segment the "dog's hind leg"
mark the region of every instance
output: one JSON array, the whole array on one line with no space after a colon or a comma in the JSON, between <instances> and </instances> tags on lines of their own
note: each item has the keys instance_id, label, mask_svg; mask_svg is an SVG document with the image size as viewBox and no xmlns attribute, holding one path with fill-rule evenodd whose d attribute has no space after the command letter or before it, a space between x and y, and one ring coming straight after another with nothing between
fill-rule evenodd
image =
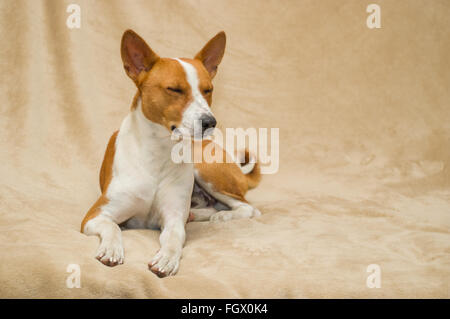
<instances>
[{"instance_id":1,"label":"dog's hind leg","mask_svg":"<svg viewBox=\"0 0 450 319\"><path fill-rule=\"evenodd\" d=\"M217 210L213 207L209 207L205 208L191 208L190 211L190 215L189 220L190 222L195 221L195 222L200 221L206 221L210 220L210 217L216 213L217 213Z\"/></svg>"},{"instance_id":2,"label":"dog's hind leg","mask_svg":"<svg viewBox=\"0 0 450 319\"><path fill-rule=\"evenodd\" d=\"M211 216L210 219L211 222L224 221L235 219L249 218L254 217L258 217L261 215L260 211L249 204L243 200L239 200L227 195L217 192L213 194L214 197L232 209L228 210L221 210Z\"/></svg>"}]
</instances>

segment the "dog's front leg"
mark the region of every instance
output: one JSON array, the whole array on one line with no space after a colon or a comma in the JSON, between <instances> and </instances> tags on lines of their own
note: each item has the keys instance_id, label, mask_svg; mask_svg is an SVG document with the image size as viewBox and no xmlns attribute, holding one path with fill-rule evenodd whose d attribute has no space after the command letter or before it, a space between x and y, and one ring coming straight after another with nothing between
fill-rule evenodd
<instances>
[{"instance_id":1,"label":"dog's front leg","mask_svg":"<svg viewBox=\"0 0 450 319\"><path fill-rule=\"evenodd\" d=\"M149 264L150 270L160 277L164 277L170 275L175 275L178 270L183 247L185 240L185 221L179 220L173 220L162 226L162 229L160 237L160 243L161 247L157 254L153 258Z\"/></svg>"},{"instance_id":2,"label":"dog's front leg","mask_svg":"<svg viewBox=\"0 0 450 319\"><path fill-rule=\"evenodd\" d=\"M126 206L122 207L115 204L109 204L109 201L103 194L87 213L82 223L81 230L85 235L96 235L100 237L101 242L96 254L96 257L99 261L108 266L115 266L124 262L124 252L122 242L121 230L118 224L123 222L133 216L133 210Z\"/></svg>"},{"instance_id":3,"label":"dog's front leg","mask_svg":"<svg viewBox=\"0 0 450 319\"><path fill-rule=\"evenodd\" d=\"M193 171L190 166L180 165L175 167L172 174L160 184L153 203L152 207L156 216L159 216L161 230L160 241L161 248L149 263L149 269L160 277L164 277L170 275L175 275L178 270L183 247L185 240L185 227L189 214L192 190L194 182Z\"/></svg>"}]
</instances>

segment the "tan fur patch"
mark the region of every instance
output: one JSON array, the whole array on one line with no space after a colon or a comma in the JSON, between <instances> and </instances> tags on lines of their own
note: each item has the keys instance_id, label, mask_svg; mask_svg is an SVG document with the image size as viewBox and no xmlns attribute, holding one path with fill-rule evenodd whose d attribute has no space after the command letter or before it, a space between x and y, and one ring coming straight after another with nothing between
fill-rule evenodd
<instances>
[{"instance_id":1,"label":"tan fur patch","mask_svg":"<svg viewBox=\"0 0 450 319\"><path fill-rule=\"evenodd\" d=\"M246 175L244 175L236 163L225 163L226 155L226 151L221 148L216 144L211 153L214 157L215 152L223 152L224 163L206 163L202 152L202 163L195 163L195 168L198 172L201 179L207 183L211 183L215 191L219 192L245 202L247 202L244 196L248 190L248 183ZM208 144L213 142L209 140L202 140L202 149L204 149Z\"/></svg>"},{"instance_id":2,"label":"tan fur patch","mask_svg":"<svg viewBox=\"0 0 450 319\"><path fill-rule=\"evenodd\" d=\"M102 194L99 198L86 214L81 224L81 232L83 232L84 227L87 222L91 219L97 216L100 212L100 207L108 203L108 200L105 194L112 179L112 168L114 159L115 151L115 145L118 131L114 132L109 141L107 147L102 164L99 178L100 186Z\"/></svg>"},{"instance_id":3,"label":"tan fur patch","mask_svg":"<svg viewBox=\"0 0 450 319\"><path fill-rule=\"evenodd\" d=\"M79 231L83 232L85 226L88 221L98 216L101 211L99 208L108 203L108 199L103 195L101 195L95 203L89 210L85 216L81 224L81 230Z\"/></svg>"},{"instance_id":4,"label":"tan fur patch","mask_svg":"<svg viewBox=\"0 0 450 319\"><path fill-rule=\"evenodd\" d=\"M109 185L112 179L112 168L115 152L115 145L117 137L119 131L115 131L110 138L107 147L102 164L99 178L100 186L102 194L106 192Z\"/></svg>"},{"instance_id":5,"label":"tan fur patch","mask_svg":"<svg viewBox=\"0 0 450 319\"><path fill-rule=\"evenodd\" d=\"M164 126L170 131L172 125L179 126L182 119L182 115L184 110L192 99L192 94L191 89L187 81L184 70L178 62L172 59L160 58L155 64L149 72L147 72L146 76L139 87L142 99L142 109L145 116L150 120ZM167 88L180 89L183 93L173 92Z\"/></svg>"}]
</instances>

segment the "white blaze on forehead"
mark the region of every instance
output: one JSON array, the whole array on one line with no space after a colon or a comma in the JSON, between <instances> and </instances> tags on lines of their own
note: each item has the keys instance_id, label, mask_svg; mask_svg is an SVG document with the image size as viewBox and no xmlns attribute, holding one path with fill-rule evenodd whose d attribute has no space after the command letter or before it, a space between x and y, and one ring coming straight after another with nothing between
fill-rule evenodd
<instances>
[{"instance_id":1,"label":"white blaze on forehead","mask_svg":"<svg viewBox=\"0 0 450 319\"><path fill-rule=\"evenodd\" d=\"M205 108L205 110L209 111L209 108L207 103L203 96L200 92L199 87L199 80L197 71L193 65L189 63L185 62L180 59L176 58L175 60L176 60L180 63L184 70L186 75L186 79L191 88L192 95L193 99L192 103L198 103L199 105L200 106Z\"/></svg>"},{"instance_id":2,"label":"white blaze on forehead","mask_svg":"<svg viewBox=\"0 0 450 319\"><path fill-rule=\"evenodd\" d=\"M192 100L184 111L183 116L182 124L187 128L193 128L194 121L199 120L202 115L208 115L213 116L208 104L201 93L199 89L199 79L197 71L195 67L191 64L180 59L176 58L174 60L178 61L183 68L186 75L186 79L191 88L192 96Z\"/></svg>"}]
</instances>

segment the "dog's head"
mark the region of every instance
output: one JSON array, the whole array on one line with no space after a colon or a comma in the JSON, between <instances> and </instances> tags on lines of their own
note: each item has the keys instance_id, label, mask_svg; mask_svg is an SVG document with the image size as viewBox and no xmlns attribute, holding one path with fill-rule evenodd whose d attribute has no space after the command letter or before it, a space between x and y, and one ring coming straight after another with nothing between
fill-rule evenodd
<instances>
[{"instance_id":1,"label":"dog's head","mask_svg":"<svg viewBox=\"0 0 450 319\"><path fill-rule=\"evenodd\" d=\"M225 32L220 32L207 43L193 59L182 58L176 59L158 57L141 37L131 30L127 30L123 35L121 45L121 55L126 73L132 79L139 89L142 103L142 111L146 118L165 127L171 132L178 129L194 137L194 123L201 123L201 135L207 130L216 126L216 120L210 108L213 90L212 80L215 75L224 53L226 41Z\"/></svg>"}]
</instances>

